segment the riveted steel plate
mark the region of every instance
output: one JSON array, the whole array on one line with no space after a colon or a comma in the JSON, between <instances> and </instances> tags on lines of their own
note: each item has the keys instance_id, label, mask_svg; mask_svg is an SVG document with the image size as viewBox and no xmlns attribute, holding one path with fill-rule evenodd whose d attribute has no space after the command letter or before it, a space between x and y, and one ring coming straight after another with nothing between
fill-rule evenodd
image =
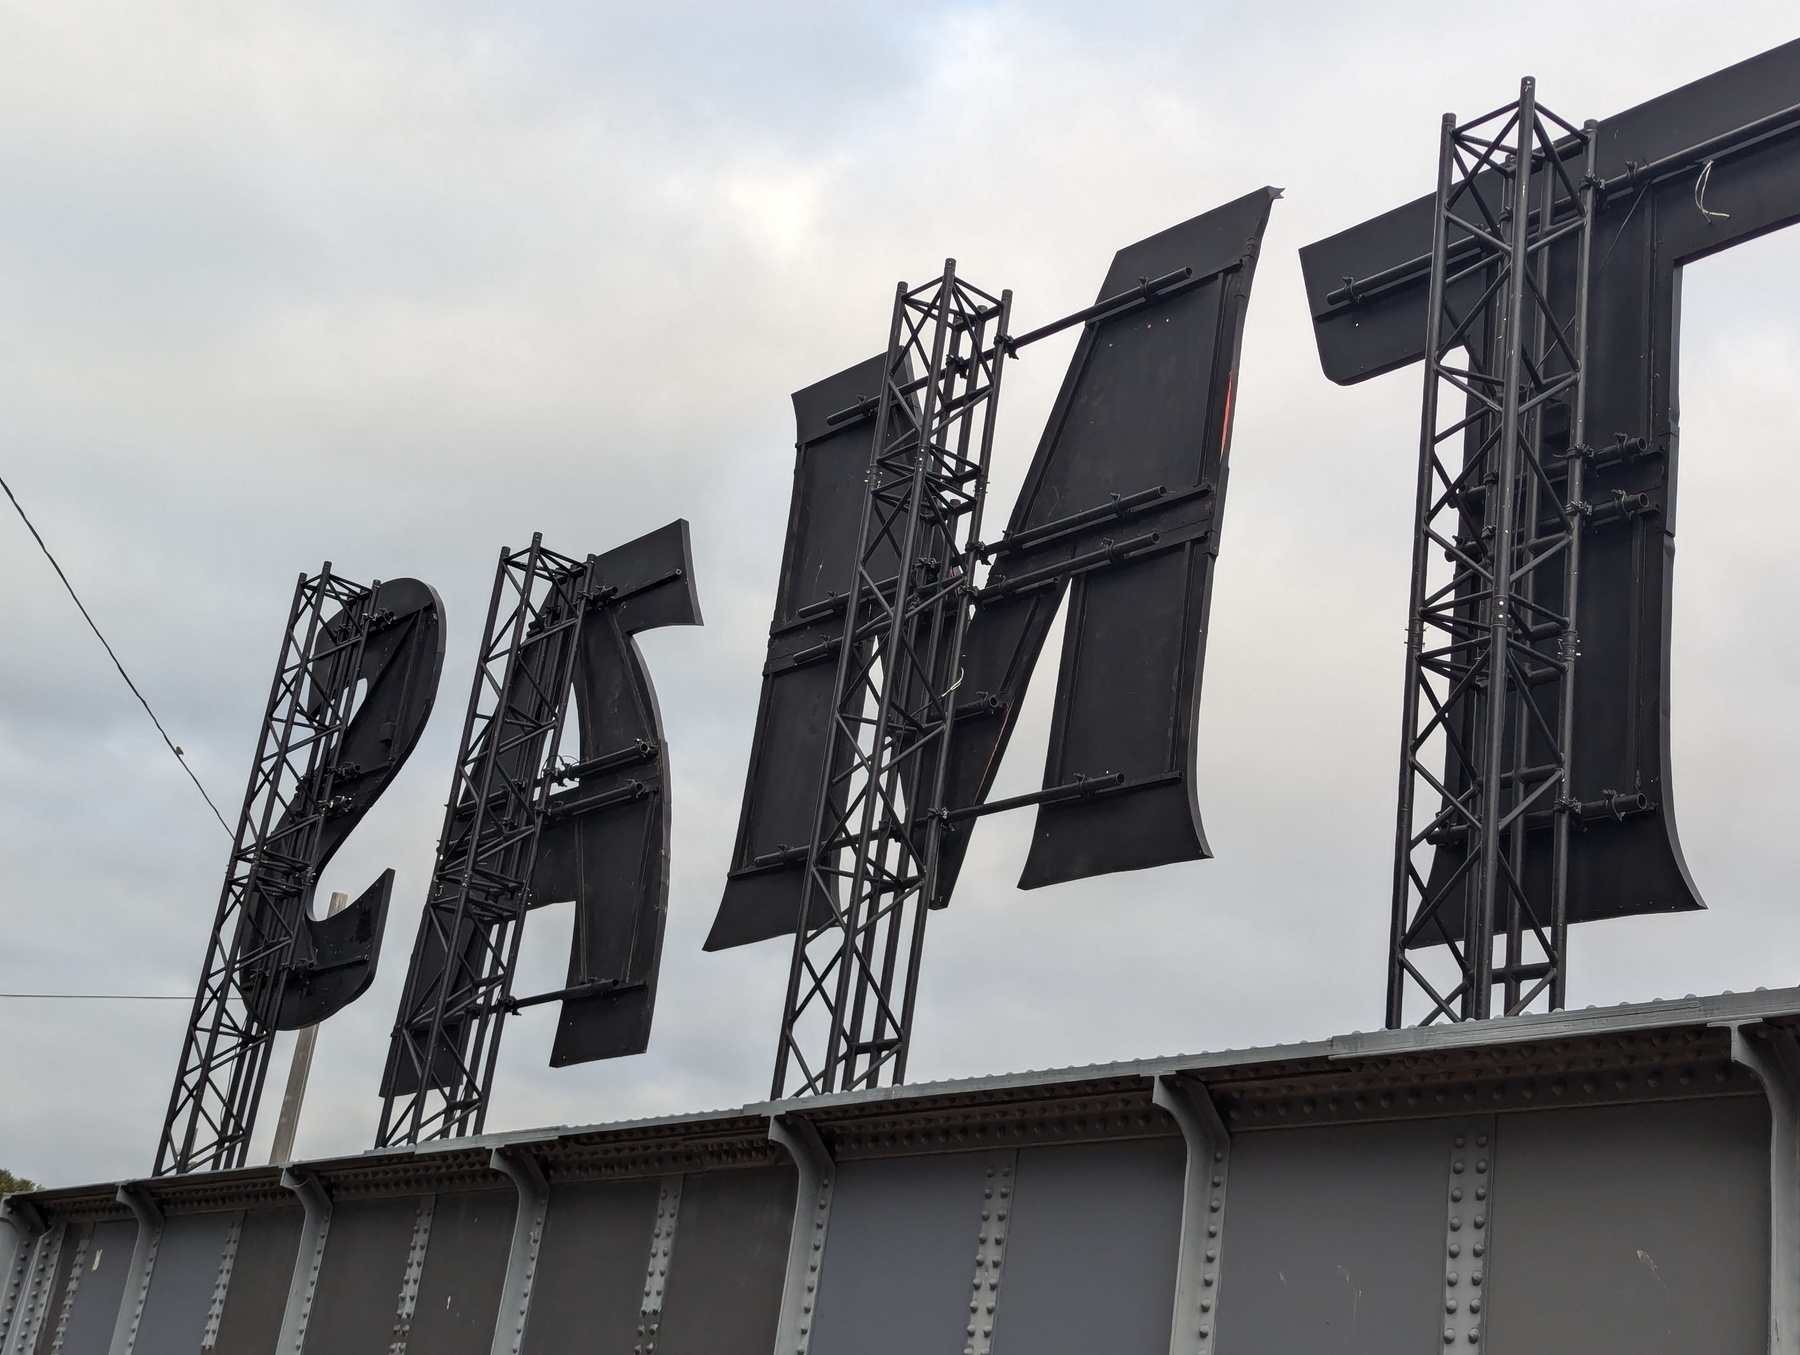
<instances>
[{"instance_id":1,"label":"riveted steel plate","mask_svg":"<svg viewBox=\"0 0 1800 1355\"><path fill-rule=\"evenodd\" d=\"M1083 1355L1102 1350L1111 1355L1167 1355L1180 1232L1186 1153L1181 1140L1029 1148L1019 1152L1015 1205L1007 1225L1005 1275L994 1340L995 1355Z\"/></svg>"},{"instance_id":2,"label":"riveted steel plate","mask_svg":"<svg viewBox=\"0 0 1800 1355\"><path fill-rule=\"evenodd\" d=\"M1487 1349L1491 1355L1571 1355L1616 1350L1638 1355L1747 1355L1767 1349L1770 1116L1761 1098L1739 1097L1706 1101L1612 1107L1500 1117L1501 1203L1494 1222Z\"/></svg>"},{"instance_id":3,"label":"riveted steel plate","mask_svg":"<svg viewBox=\"0 0 1800 1355\"><path fill-rule=\"evenodd\" d=\"M797 1185L793 1168L735 1170L689 1176L684 1183L677 1226L679 1240L666 1285L657 1355L770 1355L777 1327ZM642 1279L644 1252L633 1263L634 1278Z\"/></svg>"},{"instance_id":4,"label":"riveted steel plate","mask_svg":"<svg viewBox=\"0 0 1800 1355\"><path fill-rule=\"evenodd\" d=\"M1229 1238L1220 1275L1218 1349L1222 1355L1372 1355L1440 1348L1446 1138L1441 1121L1240 1133L1232 1138Z\"/></svg>"},{"instance_id":5,"label":"riveted steel plate","mask_svg":"<svg viewBox=\"0 0 1800 1355\"><path fill-rule=\"evenodd\" d=\"M569 1184L553 1186L523 1348L524 1355L559 1355L571 1349L628 1352L634 1344L644 1282L644 1254L653 1226L660 1183L655 1177L611 1182Z\"/></svg>"},{"instance_id":6,"label":"riveted steel plate","mask_svg":"<svg viewBox=\"0 0 1800 1355\"><path fill-rule=\"evenodd\" d=\"M389 1355L402 1283L419 1204L417 1196L335 1202L330 1231L306 1335L306 1355Z\"/></svg>"},{"instance_id":7,"label":"riveted steel plate","mask_svg":"<svg viewBox=\"0 0 1800 1355\"><path fill-rule=\"evenodd\" d=\"M236 1215L228 1212L171 1216L165 1221L132 1355L193 1355L200 1347L218 1275L220 1259Z\"/></svg>"},{"instance_id":8,"label":"riveted steel plate","mask_svg":"<svg viewBox=\"0 0 1800 1355\"><path fill-rule=\"evenodd\" d=\"M431 1234L407 1347L420 1355L487 1355L492 1342L509 1252L516 1204L516 1191L510 1189L439 1194L432 1219Z\"/></svg>"},{"instance_id":9,"label":"riveted steel plate","mask_svg":"<svg viewBox=\"0 0 1800 1355\"><path fill-rule=\"evenodd\" d=\"M838 1166L820 1286L817 1324L809 1355L911 1355L924 1351L961 1352L966 1344L971 1288L990 1166L1013 1163L1013 1152L846 1161Z\"/></svg>"},{"instance_id":10,"label":"riveted steel plate","mask_svg":"<svg viewBox=\"0 0 1800 1355\"><path fill-rule=\"evenodd\" d=\"M73 1284L73 1295L65 1313L55 1313L55 1323L40 1341L40 1350L56 1346L55 1355L106 1355L110 1347L137 1232L136 1221L108 1221L93 1225L79 1275L71 1273L66 1284ZM62 1336L57 1347L57 1332Z\"/></svg>"},{"instance_id":11,"label":"riveted steel plate","mask_svg":"<svg viewBox=\"0 0 1800 1355\"><path fill-rule=\"evenodd\" d=\"M250 1209L244 1216L213 1355L269 1355L277 1340L296 1257L302 1223L302 1210L296 1208Z\"/></svg>"}]
</instances>

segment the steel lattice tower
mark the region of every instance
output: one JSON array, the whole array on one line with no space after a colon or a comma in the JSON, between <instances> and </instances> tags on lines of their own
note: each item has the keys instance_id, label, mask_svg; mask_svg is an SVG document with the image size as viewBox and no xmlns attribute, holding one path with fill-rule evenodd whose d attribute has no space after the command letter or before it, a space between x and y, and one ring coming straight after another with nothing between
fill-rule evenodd
<instances>
[{"instance_id":1,"label":"steel lattice tower","mask_svg":"<svg viewBox=\"0 0 1800 1355\"><path fill-rule=\"evenodd\" d=\"M945 752L951 735L963 637L967 626L1011 302L1010 291L994 297L960 280L950 259L942 276L918 288L898 287L879 397L833 417L835 421L874 414L876 430L852 579L844 598L831 724L775 1065L772 1095L813 1094L899 1082L904 1077L925 923L943 835Z\"/></svg>"},{"instance_id":2,"label":"steel lattice tower","mask_svg":"<svg viewBox=\"0 0 1800 1355\"><path fill-rule=\"evenodd\" d=\"M427 965L415 959L401 1007L385 1082L376 1147L482 1132L490 1092L549 794L553 788L581 627L593 601L592 557L582 561L550 552L536 535L528 549L501 553L418 946L429 952Z\"/></svg>"},{"instance_id":3,"label":"steel lattice tower","mask_svg":"<svg viewBox=\"0 0 1800 1355\"><path fill-rule=\"evenodd\" d=\"M1505 1015L1522 1011L1544 994L1551 1009L1563 1006L1566 987L1568 844L1574 810L1569 756L1579 642L1576 609L1584 516L1588 270L1595 202L1593 123L1579 131L1536 104L1534 80L1527 78L1515 103L1465 125L1444 117L1432 245L1386 1024L1403 1024L1406 992L1416 988L1430 1004L1423 1021L1487 1018L1499 986ZM1430 979L1408 951L1442 942L1455 966L1447 983ZM1552 834L1551 869L1527 875L1526 836ZM1461 466L1452 468L1448 449L1461 444Z\"/></svg>"},{"instance_id":4,"label":"steel lattice tower","mask_svg":"<svg viewBox=\"0 0 1800 1355\"><path fill-rule=\"evenodd\" d=\"M339 752L353 709L363 648L373 623L375 589L335 578L328 561L318 575L299 577L284 638L154 1167L154 1174L241 1168L245 1162L295 944L311 905L320 833L334 805ZM324 618L335 611L339 620L329 628Z\"/></svg>"}]
</instances>

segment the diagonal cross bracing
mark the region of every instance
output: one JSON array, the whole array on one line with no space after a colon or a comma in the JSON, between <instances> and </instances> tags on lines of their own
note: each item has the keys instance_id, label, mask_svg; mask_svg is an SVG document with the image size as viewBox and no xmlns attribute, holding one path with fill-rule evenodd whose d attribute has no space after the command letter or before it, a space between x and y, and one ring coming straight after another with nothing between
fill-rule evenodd
<instances>
[{"instance_id":1,"label":"diagonal cross bracing","mask_svg":"<svg viewBox=\"0 0 1800 1355\"><path fill-rule=\"evenodd\" d=\"M321 828L334 808L339 750L353 710L363 646L377 620L375 590L334 576L328 561L320 573L297 582L228 867L155 1161L155 1175L244 1166L295 942L311 902Z\"/></svg>"},{"instance_id":2,"label":"diagonal cross bracing","mask_svg":"<svg viewBox=\"0 0 1800 1355\"><path fill-rule=\"evenodd\" d=\"M969 613L1011 299L1009 291L994 297L958 279L953 259L940 277L918 288L898 287L884 370L850 599L846 603L827 748L777 1054L773 1095L814 1094L900 1082L904 1077L925 921L944 830L945 751L952 731L961 649Z\"/></svg>"},{"instance_id":3,"label":"diagonal cross bracing","mask_svg":"<svg viewBox=\"0 0 1800 1355\"><path fill-rule=\"evenodd\" d=\"M601 598L591 559L578 560L550 552L535 535L530 548L501 554L418 944L431 962L414 957L391 1047L376 1147L482 1131L525 915L530 904L530 881L551 792L584 618Z\"/></svg>"},{"instance_id":4,"label":"diagonal cross bracing","mask_svg":"<svg viewBox=\"0 0 1800 1355\"><path fill-rule=\"evenodd\" d=\"M1584 516L1588 260L1595 204L1593 125L1578 131L1537 105L1534 81L1525 80L1518 101L1467 125L1444 118L1431 260L1386 1023L1403 1025L1409 992L1425 998L1424 1023L1521 1012L1540 998L1559 1008L1565 995L1571 732L1578 640L1576 606ZM1553 839L1549 871L1526 871L1526 836L1547 831ZM1408 951L1439 943L1447 957L1430 978ZM1479 274L1475 290L1452 285Z\"/></svg>"}]
</instances>

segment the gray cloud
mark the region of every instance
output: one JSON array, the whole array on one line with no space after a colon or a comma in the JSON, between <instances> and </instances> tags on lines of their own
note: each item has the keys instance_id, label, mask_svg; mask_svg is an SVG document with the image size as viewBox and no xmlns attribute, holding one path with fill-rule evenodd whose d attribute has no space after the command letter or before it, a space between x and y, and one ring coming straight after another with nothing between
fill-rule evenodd
<instances>
[{"instance_id":1,"label":"gray cloud","mask_svg":"<svg viewBox=\"0 0 1800 1355\"><path fill-rule=\"evenodd\" d=\"M450 650L439 720L325 883L354 891L388 863L401 873L387 966L372 992L323 1031L301 1150L356 1151L372 1137L377 1074L427 873L495 551L540 529L559 550L594 551L681 514L693 520L706 628L645 636L674 751L676 838L670 933L654 1044L644 1058L550 1072L545 1011L509 1024L492 1128L734 1104L765 1093L786 958L778 946L702 955L734 827L792 464L787 393L876 349L894 279L927 277L948 253L982 285L1014 287L1024 323L1085 303L1117 247L1268 181L1283 185L1251 309L1202 725L1201 797L1218 860L1022 895L1023 819L984 822L956 906L932 921L913 1075L923 1078L1296 1038L1379 1022L1417 375L1338 391L1318 374L1293 250L1427 188L1439 112L1501 104L1528 70L1564 115L1603 116L1787 38L1785 8L1738 6L1728 27L1697 6L1538 6L1556 47L1498 38L1472 8L1440 5L806 5L0 8L0 465L228 815L240 792L293 576L327 558L351 578L418 574L445 595ZM1787 981L1794 792L1794 640L1777 627L1797 590L1785 505L1794 501L1797 242L1778 236L1693 268L1687 295L1675 739L1683 833L1711 914L1595 926L1575 938L1579 1003ZM0 989L187 991L220 886L224 839L19 529L0 528L0 939ZM58 1182L147 1170L177 1051L183 1007L0 1003L0 1164ZM1009 373L995 495L1011 499L1070 348L1047 343ZM1039 691L1002 786L1033 785L1048 714ZM549 982L560 924L540 918L527 960Z\"/></svg>"}]
</instances>

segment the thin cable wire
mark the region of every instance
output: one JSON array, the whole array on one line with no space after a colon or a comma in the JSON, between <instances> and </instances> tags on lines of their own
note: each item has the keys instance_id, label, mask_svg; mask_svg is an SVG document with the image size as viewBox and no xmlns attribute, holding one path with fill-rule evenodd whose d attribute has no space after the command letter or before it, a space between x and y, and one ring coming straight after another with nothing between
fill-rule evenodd
<instances>
[{"instance_id":1,"label":"thin cable wire","mask_svg":"<svg viewBox=\"0 0 1800 1355\"><path fill-rule=\"evenodd\" d=\"M175 745L151 707L128 674L114 651L81 601L65 573L6 482L0 477L0 486L48 560L92 631L105 649L124 681L151 719L157 730L188 776L199 791L227 834L231 837L231 829L200 781L186 762L183 750Z\"/></svg>"},{"instance_id":2,"label":"thin cable wire","mask_svg":"<svg viewBox=\"0 0 1800 1355\"><path fill-rule=\"evenodd\" d=\"M0 993L0 999L57 1000L121 1000L192 1001L192 997L184 995L82 994L19 993Z\"/></svg>"}]
</instances>

